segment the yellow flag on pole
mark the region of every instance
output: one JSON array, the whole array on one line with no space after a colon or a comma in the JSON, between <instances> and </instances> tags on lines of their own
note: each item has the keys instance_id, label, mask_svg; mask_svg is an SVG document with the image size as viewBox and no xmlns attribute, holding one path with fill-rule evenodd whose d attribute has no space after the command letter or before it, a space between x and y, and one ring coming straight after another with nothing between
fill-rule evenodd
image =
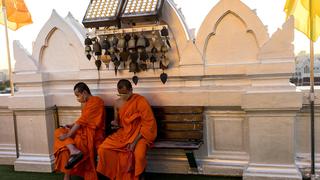
<instances>
[{"instance_id":1,"label":"yellow flag on pole","mask_svg":"<svg viewBox=\"0 0 320 180\"><path fill-rule=\"evenodd\" d=\"M310 39L315 43L320 35L320 0L287 0L285 6L284 11L286 12L287 18L292 15L294 16L295 22L295 28L303 33ZM311 1L311 7L309 4ZM310 25L311 22L312 27ZM309 8L312 7L311 9ZM311 21L310 20L311 17Z\"/></svg>"},{"instance_id":2,"label":"yellow flag on pole","mask_svg":"<svg viewBox=\"0 0 320 180\"><path fill-rule=\"evenodd\" d=\"M7 17L7 27L11 29L12 30L16 30L23 26L27 25L32 23L32 19L30 14L24 2L24 0L4 0L0 1L0 6L2 9L4 3L6 9ZM2 11L0 13L0 24L4 24L4 15Z\"/></svg>"}]
</instances>

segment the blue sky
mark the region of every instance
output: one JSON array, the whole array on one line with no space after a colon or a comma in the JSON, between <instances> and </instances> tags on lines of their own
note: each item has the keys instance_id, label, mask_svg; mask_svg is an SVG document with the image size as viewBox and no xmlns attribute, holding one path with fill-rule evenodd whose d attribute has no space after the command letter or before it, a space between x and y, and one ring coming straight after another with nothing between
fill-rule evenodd
<instances>
[{"instance_id":1,"label":"blue sky","mask_svg":"<svg viewBox=\"0 0 320 180\"><path fill-rule=\"evenodd\" d=\"M80 23L82 20L90 0L24 0L32 16L34 23L30 25L23 27L17 31L13 31L9 30L9 37L11 43L13 40L19 40L26 49L31 53L32 47L32 43L36 38L39 32L50 16L53 8L64 18L69 11ZM280 28L285 21L285 15L283 11L285 0L241 0L252 9L256 9L257 14L264 24L268 27L268 31L270 36L279 28ZM182 10L187 22L189 28L194 28L198 29L207 14L218 1L219 0L174 0ZM295 52L297 53L302 50L309 51L309 42L307 38L299 32L295 32ZM0 26L0 69L3 69L7 67L6 61L5 38L4 30L3 26ZM315 50L320 53L320 40L316 43ZM10 46L12 52L12 42ZM13 60L13 55L10 56Z\"/></svg>"}]
</instances>

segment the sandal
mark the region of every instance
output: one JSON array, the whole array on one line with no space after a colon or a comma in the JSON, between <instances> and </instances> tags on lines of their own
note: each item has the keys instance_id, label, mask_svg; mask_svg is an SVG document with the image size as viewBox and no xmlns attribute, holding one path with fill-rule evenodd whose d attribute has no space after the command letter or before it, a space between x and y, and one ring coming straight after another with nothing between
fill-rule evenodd
<instances>
[{"instance_id":1,"label":"sandal","mask_svg":"<svg viewBox=\"0 0 320 180\"><path fill-rule=\"evenodd\" d=\"M74 167L74 165L76 165L83 157L83 155L81 151L80 153L72 155L70 157L66 165L65 164L65 169L70 169Z\"/></svg>"}]
</instances>

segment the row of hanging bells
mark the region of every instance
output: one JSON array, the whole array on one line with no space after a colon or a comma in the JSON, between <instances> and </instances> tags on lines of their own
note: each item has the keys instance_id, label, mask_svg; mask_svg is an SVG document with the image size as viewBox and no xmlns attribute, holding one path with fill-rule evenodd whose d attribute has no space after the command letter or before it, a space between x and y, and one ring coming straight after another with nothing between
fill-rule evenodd
<instances>
[{"instance_id":1,"label":"row of hanging bells","mask_svg":"<svg viewBox=\"0 0 320 180\"><path fill-rule=\"evenodd\" d=\"M85 54L90 61L94 57L96 66L99 71L103 62L108 69L111 62L113 63L116 76L120 66L122 63L124 68L126 67L126 63L130 62L128 66L129 67L129 71L134 73L132 80L136 85L138 83L139 79L136 74L141 71L148 71L148 62L152 63L152 67L155 71L155 63L159 61L159 68L163 70L162 74L160 76L161 81L164 85L166 83L168 76L164 71L164 70L168 69L170 62L167 56L167 52L171 49L171 45L169 39L169 33L168 29L164 26L160 31L160 33L152 30L151 38L147 38L143 33L135 34L121 34L118 36L114 35L108 36L100 36L100 43L97 37L91 38L87 37L85 40ZM159 50L155 45L160 42L160 46Z\"/></svg>"}]
</instances>

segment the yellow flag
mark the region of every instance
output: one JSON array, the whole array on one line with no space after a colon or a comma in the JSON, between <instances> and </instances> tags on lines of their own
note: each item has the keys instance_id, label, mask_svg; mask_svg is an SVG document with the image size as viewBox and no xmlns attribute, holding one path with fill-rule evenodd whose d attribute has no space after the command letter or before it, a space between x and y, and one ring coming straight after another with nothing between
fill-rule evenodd
<instances>
[{"instance_id":1,"label":"yellow flag","mask_svg":"<svg viewBox=\"0 0 320 180\"><path fill-rule=\"evenodd\" d=\"M300 31L302 32L310 39L314 42L316 42L320 34L320 0L287 0L285 6L284 11L286 12L287 18L292 15L294 16L295 22L295 28Z\"/></svg>"},{"instance_id":2,"label":"yellow flag","mask_svg":"<svg viewBox=\"0 0 320 180\"><path fill-rule=\"evenodd\" d=\"M0 24L4 24L4 20L2 8L3 6L3 1L5 6L7 14L7 22L8 28L13 29L11 30L16 30L23 26L27 25L32 23L32 19L30 14L24 2L24 0L4 0L0 1L1 12L0 13Z\"/></svg>"}]
</instances>

